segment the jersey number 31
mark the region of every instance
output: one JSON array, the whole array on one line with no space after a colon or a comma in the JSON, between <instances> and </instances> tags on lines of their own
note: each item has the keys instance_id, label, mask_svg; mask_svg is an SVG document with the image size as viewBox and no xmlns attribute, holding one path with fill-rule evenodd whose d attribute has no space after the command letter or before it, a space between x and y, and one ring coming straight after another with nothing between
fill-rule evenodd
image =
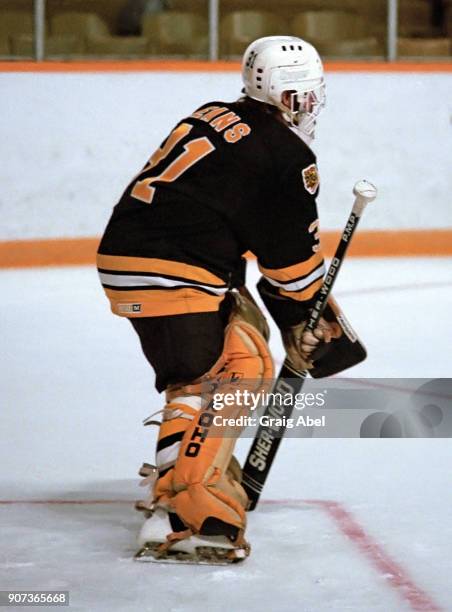
<instances>
[{"instance_id":1,"label":"jersey number 31","mask_svg":"<svg viewBox=\"0 0 452 612\"><path fill-rule=\"evenodd\" d=\"M158 175L138 180L133 187L131 192L131 196L147 204L151 204L153 200L156 188L153 184L163 182L172 182L179 178L184 172L214 150L214 146L207 137L201 137L189 141L183 145L183 152L164 168L162 172ZM139 177L153 168L168 156L168 155L192 129L192 125L186 123L182 123L171 133L161 148L157 149L150 159L148 163L140 172Z\"/></svg>"}]
</instances>

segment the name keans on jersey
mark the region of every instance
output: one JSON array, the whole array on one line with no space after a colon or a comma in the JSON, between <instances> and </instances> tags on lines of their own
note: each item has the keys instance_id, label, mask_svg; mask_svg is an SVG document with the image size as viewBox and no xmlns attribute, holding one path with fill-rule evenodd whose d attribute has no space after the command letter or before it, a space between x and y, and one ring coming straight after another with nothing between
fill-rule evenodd
<instances>
[{"instance_id":1,"label":"name keans on jersey","mask_svg":"<svg viewBox=\"0 0 452 612\"><path fill-rule=\"evenodd\" d=\"M251 129L249 125L241 120L241 117L226 107L217 106L213 105L196 111L191 115L192 118L199 119L209 124L217 132L224 132L223 136L226 142L232 144L237 142L251 133Z\"/></svg>"}]
</instances>

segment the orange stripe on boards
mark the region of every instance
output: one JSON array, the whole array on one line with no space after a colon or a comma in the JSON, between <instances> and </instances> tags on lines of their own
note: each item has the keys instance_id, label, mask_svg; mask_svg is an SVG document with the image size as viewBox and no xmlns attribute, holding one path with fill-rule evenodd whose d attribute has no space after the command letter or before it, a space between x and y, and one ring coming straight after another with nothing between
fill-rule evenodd
<instances>
[{"instance_id":1,"label":"orange stripe on boards","mask_svg":"<svg viewBox=\"0 0 452 612\"><path fill-rule=\"evenodd\" d=\"M371 257L438 256L452 256L452 228L448 229L414 230L358 230L354 237L347 256ZM0 268L21 268L50 266L95 265L96 259L96 252L99 242L99 238L61 238L59 239L21 240L0 242ZM326 257L330 257L334 254L340 235L337 231L324 231L321 235L321 240L323 252Z\"/></svg>"},{"instance_id":2,"label":"orange stripe on boards","mask_svg":"<svg viewBox=\"0 0 452 612\"><path fill-rule=\"evenodd\" d=\"M114 61L108 60L102 61L95 60L91 61L75 61L71 62L51 61L38 62L30 61L0 61L0 72L26 72L61 73L82 72L90 73L101 72L175 72L240 72L240 62L230 61L218 61L214 62L204 61L164 60ZM326 72L403 72L452 72L452 61L448 57L446 61L426 62L399 61L394 63L378 61L350 61L326 62L325 67Z\"/></svg>"},{"instance_id":3,"label":"orange stripe on boards","mask_svg":"<svg viewBox=\"0 0 452 612\"><path fill-rule=\"evenodd\" d=\"M410 61L386 62L364 62L360 61L354 62L350 61L346 62L326 62L324 67L326 72L363 72L392 73L419 72L423 73L442 72L448 73L452 71L452 59L447 58L444 62L440 61L436 62L414 62Z\"/></svg>"},{"instance_id":4,"label":"orange stripe on boards","mask_svg":"<svg viewBox=\"0 0 452 612\"><path fill-rule=\"evenodd\" d=\"M198 61L151 60L147 61L94 61L76 61L72 62L50 61L39 62L23 61L0 62L0 72L42 72L46 73L97 72L221 72L240 72L240 62L220 61L216 62Z\"/></svg>"},{"instance_id":5,"label":"orange stripe on boards","mask_svg":"<svg viewBox=\"0 0 452 612\"><path fill-rule=\"evenodd\" d=\"M94 264L96 259L96 252L101 238L64 238L50 239L20 240L0 242L0 268L19 268L53 266L88 265Z\"/></svg>"},{"instance_id":6,"label":"orange stripe on boards","mask_svg":"<svg viewBox=\"0 0 452 612\"><path fill-rule=\"evenodd\" d=\"M452 228L450 229L406 230L358 230L352 241L348 255L360 257L386 257L429 256L452 256ZM334 254L340 235L335 232L321 232L321 245L326 256L330 257Z\"/></svg>"}]
</instances>

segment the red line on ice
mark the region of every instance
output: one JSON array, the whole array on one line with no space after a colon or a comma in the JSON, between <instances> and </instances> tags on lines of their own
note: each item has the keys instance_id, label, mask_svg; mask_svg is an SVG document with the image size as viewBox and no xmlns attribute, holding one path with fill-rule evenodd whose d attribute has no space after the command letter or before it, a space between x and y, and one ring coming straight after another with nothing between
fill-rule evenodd
<instances>
[{"instance_id":1,"label":"red line on ice","mask_svg":"<svg viewBox=\"0 0 452 612\"><path fill-rule=\"evenodd\" d=\"M130 500L124 499L125 500L114 499L70 500L59 499L29 500L25 499L23 500L17 499L19 500L0 500L0 505L13 505L17 504L30 505L77 505L122 504L127 504L129 505L135 503Z\"/></svg>"},{"instance_id":2,"label":"red line on ice","mask_svg":"<svg viewBox=\"0 0 452 612\"><path fill-rule=\"evenodd\" d=\"M305 503L323 508L335 522L341 532L357 545L378 571L405 600L409 603L413 610L427 612L440 612L441 608L419 587L413 581L402 567L389 556L385 551L363 528L343 505L336 501L320 500L305 500Z\"/></svg>"},{"instance_id":3,"label":"red line on ice","mask_svg":"<svg viewBox=\"0 0 452 612\"><path fill-rule=\"evenodd\" d=\"M415 612L442 612L441 608L436 604L430 596L419 587L402 567L388 555L381 545L369 535L353 516L339 501L327 500L279 499L280 500L265 499L260 501L260 505L308 505L320 508L326 512L334 522L340 531L355 544L358 548L371 562L380 575L389 583L410 606ZM37 500L27 500L0 500L0 505L89 505L112 504L133 504L131 500L112 499L72 500L57 499Z\"/></svg>"}]
</instances>

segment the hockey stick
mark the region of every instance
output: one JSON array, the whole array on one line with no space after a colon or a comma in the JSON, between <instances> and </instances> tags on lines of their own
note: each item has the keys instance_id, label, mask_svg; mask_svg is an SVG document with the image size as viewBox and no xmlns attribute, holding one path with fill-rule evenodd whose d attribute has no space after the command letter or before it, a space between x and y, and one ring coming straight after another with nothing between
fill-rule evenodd
<instances>
[{"instance_id":1,"label":"hockey stick","mask_svg":"<svg viewBox=\"0 0 452 612\"><path fill-rule=\"evenodd\" d=\"M325 308L352 237L361 216L367 204L376 198L377 188L365 179L355 184L353 191L355 198L352 210L345 227L316 302L306 325L305 331L314 331ZM285 426L281 426L277 431L270 425L260 425L252 444L243 468L242 484L250 500L249 510L253 510L257 504L283 435L285 431ZM294 395L300 391L308 374L308 370L296 371L286 357L276 381L273 391L277 393ZM278 405L275 411L275 405L267 406L263 416L277 416L285 422L291 415L293 408L293 402L289 405Z\"/></svg>"}]
</instances>

